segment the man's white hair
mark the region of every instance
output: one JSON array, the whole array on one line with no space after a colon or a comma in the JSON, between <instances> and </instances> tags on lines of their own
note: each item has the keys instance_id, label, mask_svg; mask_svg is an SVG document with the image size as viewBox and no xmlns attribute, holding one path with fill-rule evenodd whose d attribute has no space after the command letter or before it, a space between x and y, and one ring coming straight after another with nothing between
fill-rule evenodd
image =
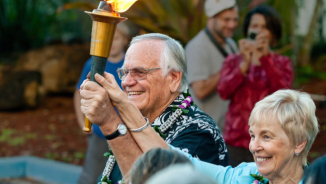
<instances>
[{"instance_id":1,"label":"man's white hair","mask_svg":"<svg viewBox=\"0 0 326 184\"><path fill-rule=\"evenodd\" d=\"M316 107L314 103L309 94L293 90L279 90L271 95L266 97L262 100L256 103L254 108L251 113L249 120L249 125L252 126L253 124L260 123L275 122L270 120L276 118L277 123L280 123L283 129L289 138L291 142L294 147L305 141L307 141L306 145L304 149L299 155L301 159L303 165L307 165L307 156L310 149L315 139L318 132L318 122L315 113Z\"/></svg>"},{"instance_id":2,"label":"man's white hair","mask_svg":"<svg viewBox=\"0 0 326 184\"><path fill-rule=\"evenodd\" d=\"M163 43L163 51L161 55L161 61L160 65L163 70L163 76L165 76L171 71L181 71L182 73L182 77L180 85L178 89L179 92L184 92L187 88L188 87L187 82L187 64L186 59L185 52L183 48L179 42L172 38L166 35L158 33L149 33L151 34L146 34L134 37L131 42L130 45L131 45L137 42L147 40L161 40Z\"/></svg>"}]
</instances>

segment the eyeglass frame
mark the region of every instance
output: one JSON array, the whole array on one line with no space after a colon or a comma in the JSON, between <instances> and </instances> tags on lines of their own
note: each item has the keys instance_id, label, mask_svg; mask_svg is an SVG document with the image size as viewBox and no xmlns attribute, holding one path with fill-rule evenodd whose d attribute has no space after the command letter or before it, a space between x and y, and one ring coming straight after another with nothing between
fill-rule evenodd
<instances>
[{"instance_id":1,"label":"eyeglass frame","mask_svg":"<svg viewBox=\"0 0 326 184\"><path fill-rule=\"evenodd\" d=\"M121 79L125 76L121 76L119 73L120 70L125 70L127 71L127 75L126 73L125 78L130 72L130 70L137 68L144 69L145 71L145 78L139 79L134 79L138 81L141 80L143 80L147 78L147 74L151 71L153 70L162 69L161 67L157 68L152 68L146 69L143 67L135 67L133 68L128 69L124 68L118 68L116 72L117 72L118 76L121 81L124 81L124 79ZM134 75L131 74L131 76L135 77L134 76Z\"/></svg>"}]
</instances>

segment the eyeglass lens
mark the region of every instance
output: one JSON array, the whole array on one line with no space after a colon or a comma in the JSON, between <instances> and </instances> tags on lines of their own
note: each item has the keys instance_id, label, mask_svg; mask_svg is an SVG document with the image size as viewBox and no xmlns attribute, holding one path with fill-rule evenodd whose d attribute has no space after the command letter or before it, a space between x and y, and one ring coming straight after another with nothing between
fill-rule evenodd
<instances>
[{"instance_id":1,"label":"eyeglass lens","mask_svg":"<svg viewBox=\"0 0 326 184\"><path fill-rule=\"evenodd\" d=\"M123 68L118 70L118 74L120 79L122 80L126 79L125 78L128 74L129 72L131 75L136 80L140 80L146 78L146 71L145 69L140 67L135 67L137 68L127 69L123 69Z\"/></svg>"}]
</instances>

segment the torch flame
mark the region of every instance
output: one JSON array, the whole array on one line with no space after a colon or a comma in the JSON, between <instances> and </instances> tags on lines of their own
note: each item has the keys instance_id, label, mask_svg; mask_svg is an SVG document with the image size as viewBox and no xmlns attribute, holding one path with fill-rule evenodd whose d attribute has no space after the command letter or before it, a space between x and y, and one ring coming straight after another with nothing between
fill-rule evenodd
<instances>
[{"instance_id":1,"label":"torch flame","mask_svg":"<svg viewBox=\"0 0 326 184\"><path fill-rule=\"evenodd\" d=\"M118 13L122 13L128 10L137 0L107 0L107 3L109 3L113 5L113 7L112 5L114 11Z\"/></svg>"}]
</instances>

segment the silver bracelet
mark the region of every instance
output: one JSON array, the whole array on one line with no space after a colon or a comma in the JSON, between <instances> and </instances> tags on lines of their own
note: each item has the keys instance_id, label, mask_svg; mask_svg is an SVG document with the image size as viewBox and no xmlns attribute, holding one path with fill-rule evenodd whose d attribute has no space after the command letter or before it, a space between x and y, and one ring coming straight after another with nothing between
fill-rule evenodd
<instances>
[{"instance_id":1,"label":"silver bracelet","mask_svg":"<svg viewBox=\"0 0 326 184\"><path fill-rule=\"evenodd\" d=\"M149 122L148 118L144 117L145 121L146 119L146 124L143 126L137 129L129 129L130 131L135 132L139 132L145 129L145 127L146 129L149 124Z\"/></svg>"}]
</instances>

